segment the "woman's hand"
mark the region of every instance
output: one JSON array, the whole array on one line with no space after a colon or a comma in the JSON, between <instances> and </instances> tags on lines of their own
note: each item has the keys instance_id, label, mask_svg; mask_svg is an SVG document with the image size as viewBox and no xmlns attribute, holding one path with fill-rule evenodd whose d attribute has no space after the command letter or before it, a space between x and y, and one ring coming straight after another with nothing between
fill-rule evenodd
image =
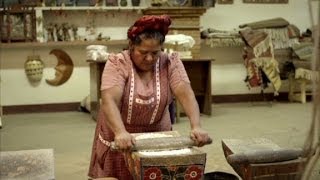
<instances>
[{"instance_id":1,"label":"woman's hand","mask_svg":"<svg viewBox=\"0 0 320 180\"><path fill-rule=\"evenodd\" d=\"M114 138L115 144L118 148L118 149L123 151L131 149L134 144L135 144L135 140L133 136L129 133L127 131L123 131L115 135L115 140Z\"/></svg>"},{"instance_id":2,"label":"woman's hand","mask_svg":"<svg viewBox=\"0 0 320 180\"><path fill-rule=\"evenodd\" d=\"M191 139L195 141L197 145L197 146L201 147L207 144L211 144L212 140L211 139L206 131L200 128L195 128L191 130L191 134L190 135Z\"/></svg>"}]
</instances>

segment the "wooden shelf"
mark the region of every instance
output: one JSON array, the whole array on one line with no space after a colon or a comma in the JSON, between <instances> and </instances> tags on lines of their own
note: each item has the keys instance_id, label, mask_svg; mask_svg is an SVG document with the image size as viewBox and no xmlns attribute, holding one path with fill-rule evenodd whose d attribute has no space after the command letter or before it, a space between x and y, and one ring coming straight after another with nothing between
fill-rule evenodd
<instances>
[{"instance_id":1,"label":"wooden shelf","mask_svg":"<svg viewBox=\"0 0 320 180\"><path fill-rule=\"evenodd\" d=\"M189 17L200 16L206 12L206 8L202 7L150 7L142 10L143 14L148 15L158 15L167 14L171 16L169 17Z\"/></svg>"},{"instance_id":2,"label":"wooden shelf","mask_svg":"<svg viewBox=\"0 0 320 180\"><path fill-rule=\"evenodd\" d=\"M57 6L54 6L50 7L36 7L35 10L49 11L52 10L64 10L68 11L73 10L79 11L77 10L86 10L84 11L91 10L95 10L100 11L98 10L104 11L108 10L112 11L125 10L140 10L145 9L148 7L138 6L137 7L131 6L124 7L118 6L111 6L113 7L107 6L63 6L65 7Z\"/></svg>"},{"instance_id":3,"label":"wooden shelf","mask_svg":"<svg viewBox=\"0 0 320 180\"><path fill-rule=\"evenodd\" d=\"M120 45L127 45L129 41L125 40L110 40L108 41L80 41L62 42L49 42L45 43L33 42L23 42L5 43L0 43L0 47L5 49L6 48L18 48L37 47L52 47L71 46L86 46L94 44L95 45L107 45L111 46Z\"/></svg>"}]
</instances>

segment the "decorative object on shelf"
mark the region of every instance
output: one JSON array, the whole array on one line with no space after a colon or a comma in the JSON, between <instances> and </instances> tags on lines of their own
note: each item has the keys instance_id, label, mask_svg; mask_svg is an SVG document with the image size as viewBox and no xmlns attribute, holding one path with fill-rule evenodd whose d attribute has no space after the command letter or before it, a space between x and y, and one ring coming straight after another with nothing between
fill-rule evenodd
<instances>
[{"instance_id":1,"label":"decorative object on shelf","mask_svg":"<svg viewBox=\"0 0 320 180\"><path fill-rule=\"evenodd\" d=\"M151 6L153 6L157 7L161 6L165 4L168 4L168 0L151 0Z\"/></svg>"},{"instance_id":2,"label":"decorative object on shelf","mask_svg":"<svg viewBox=\"0 0 320 180\"><path fill-rule=\"evenodd\" d=\"M95 39L98 41L102 41L103 40L107 41L111 39L110 36L107 36L103 37L102 33L99 33L97 38Z\"/></svg>"},{"instance_id":3,"label":"decorative object on shelf","mask_svg":"<svg viewBox=\"0 0 320 180\"><path fill-rule=\"evenodd\" d=\"M53 23L49 23L45 28L47 31L47 40L48 42L56 40L54 38L54 29L55 31Z\"/></svg>"},{"instance_id":4,"label":"decorative object on shelf","mask_svg":"<svg viewBox=\"0 0 320 180\"><path fill-rule=\"evenodd\" d=\"M71 29L70 25L67 23L63 23L62 26L63 40L64 41L70 41L71 40L69 32L69 29Z\"/></svg>"},{"instance_id":5,"label":"decorative object on shelf","mask_svg":"<svg viewBox=\"0 0 320 180\"><path fill-rule=\"evenodd\" d=\"M41 60L39 55L31 55L33 56L28 56L27 60L24 65L26 75L29 81L29 82L34 83L40 82L43 76L43 74L44 64L42 60Z\"/></svg>"},{"instance_id":6,"label":"decorative object on shelf","mask_svg":"<svg viewBox=\"0 0 320 180\"><path fill-rule=\"evenodd\" d=\"M233 4L234 2L234 0L218 0L218 4Z\"/></svg>"},{"instance_id":7,"label":"decorative object on shelf","mask_svg":"<svg viewBox=\"0 0 320 180\"><path fill-rule=\"evenodd\" d=\"M200 5L200 7L204 6L204 0L192 0L192 6L199 7Z\"/></svg>"},{"instance_id":8,"label":"decorative object on shelf","mask_svg":"<svg viewBox=\"0 0 320 180\"><path fill-rule=\"evenodd\" d=\"M207 8L214 7L215 7L216 1L217 0L204 0L204 7L209 7Z\"/></svg>"},{"instance_id":9,"label":"decorative object on shelf","mask_svg":"<svg viewBox=\"0 0 320 180\"><path fill-rule=\"evenodd\" d=\"M96 6L97 7L102 5L102 0L86 0L89 1L89 5L92 6Z\"/></svg>"},{"instance_id":10,"label":"decorative object on shelf","mask_svg":"<svg viewBox=\"0 0 320 180\"><path fill-rule=\"evenodd\" d=\"M106 6L118 6L118 0L105 0L106 4Z\"/></svg>"},{"instance_id":11,"label":"decorative object on shelf","mask_svg":"<svg viewBox=\"0 0 320 180\"><path fill-rule=\"evenodd\" d=\"M56 6L56 0L43 0L44 3L42 3L46 6Z\"/></svg>"},{"instance_id":12,"label":"decorative object on shelf","mask_svg":"<svg viewBox=\"0 0 320 180\"><path fill-rule=\"evenodd\" d=\"M4 42L18 42L35 41L36 39L36 24L35 11L32 6L32 8L27 8L20 5L16 5L18 6L12 6L4 9L0 11L1 36L1 41Z\"/></svg>"},{"instance_id":13,"label":"decorative object on shelf","mask_svg":"<svg viewBox=\"0 0 320 180\"><path fill-rule=\"evenodd\" d=\"M50 85L54 86L58 86L63 84L71 77L73 70L74 65L73 64L72 60L68 54L64 51L60 49L54 49L49 53L55 55L58 61L58 63L55 68L55 78L50 80L46 78L46 82Z\"/></svg>"},{"instance_id":14,"label":"decorative object on shelf","mask_svg":"<svg viewBox=\"0 0 320 180\"><path fill-rule=\"evenodd\" d=\"M74 6L75 5L75 1L77 0L56 0L56 5L59 6Z\"/></svg>"},{"instance_id":15,"label":"decorative object on shelf","mask_svg":"<svg viewBox=\"0 0 320 180\"><path fill-rule=\"evenodd\" d=\"M132 6L139 6L140 4L140 0L131 0Z\"/></svg>"},{"instance_id":16,"label":"decorative object on shelf","mask_svg":"<svg viewBox=\"0 0 320 180\"><path fill-rule=\"evenodd\" d=\"M188 0L168 0L169 7L170 6L183 6L187 4Z\"/></svg>"},{"instance_id":17,"label":"decorative object on shelf","mask_svg":"<svg viewBox=\"0 0 320 180\"><path fill-rule=\"evenodd\" d=\"M76 6L90 6L89 0L76 0Z\"/></svg>"},{"instance_id":18,"label":"decorative object on shelf","mask_svg":"<svg viewBox=\"0 0 320 180\"><path fill-rule=\"evenodd\" d=\"M63 41L63 37L62 26L61 24L54 24L55 35L57 39L55 40L58 41Z\"/></svg>"},{"instance_id":19,"label":"decorative object on shelf","mask_svg":"<svg viewBox=\"0 0 320 180\"><path fill-rule=\"evenodd\" d=\"M37 6L41 6L41 4L42 0L20 0L21 4L24 6L34 6L32 7Z\"/></svg>"},{"instance_id":20,"label":"decorative object on shelf","mask_svg":"<svg viewBox=\"0 0 320 180\"><path fill-rule=\"evenodd\" d=\"M287 4L289 0L243 0L243 3L271 3L278 4L276 3L281 4Z\"/></svg>"},{"instance_id":21,"label":"decorative object on shelf","mask_svg":"<svg viewBox=\"0 0 320 180\"><path fill-rule=\"evenodd\" d=\"M128 3L127 0L120 0L120 6L127 6Z\"/></svg>"},{"instance_id":22,"label":"decorative object on shelf","mask_svg":"<svg viewBox=\"0 0 320 180\"><path fill-rule=\"evenodd\" d=\"M77 31L78 31L78 27L77 26L73 24L72 26L71 24L71 28L74 42L75 41L80 39L79 38Z\"/></svg>"},{"instance_id":23,"label":"decorative object on shelf","mask_svg":"<svg viewBox=\"0 0 320 180\"><path fill-rule=\"evenodd\" d=\"M43 22L43 18L40 16L36 18L37 25L41 25Z\"/></svg>"}]
</instances>

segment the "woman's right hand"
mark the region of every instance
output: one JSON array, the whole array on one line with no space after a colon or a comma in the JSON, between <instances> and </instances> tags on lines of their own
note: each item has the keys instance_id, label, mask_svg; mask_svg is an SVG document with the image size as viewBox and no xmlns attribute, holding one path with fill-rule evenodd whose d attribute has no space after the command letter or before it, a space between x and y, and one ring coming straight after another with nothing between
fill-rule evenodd
<instances>
[{"instance_id":1,"label":"woman's right hand","mask_svg":"<svg viewBox=\"0 0 320 180\"><path fill-rule=\"evenodd\" d=\"M123 150L123 151L131 149L135 143L135 139L131 134L126 131L123 131L115 135L115 140L114 138L115 144L119 150Z\"/></svg>"}]
</instances>

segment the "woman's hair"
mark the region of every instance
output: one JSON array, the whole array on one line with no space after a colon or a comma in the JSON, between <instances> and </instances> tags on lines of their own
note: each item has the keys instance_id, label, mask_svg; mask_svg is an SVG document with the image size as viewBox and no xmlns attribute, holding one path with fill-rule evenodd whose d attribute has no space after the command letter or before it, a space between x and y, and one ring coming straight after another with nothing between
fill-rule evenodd
<instances>
[{"instance_id":1,"label":"woman's hair","mask_svg":"<svg viewBox=\"0 0 320 180\"><path fill-rule=\"evenodd\" d=\"M132 43L132 44L137 45L141 43L143 39L154 39L159 40L160 44L164 44L165 37L169 30L169 26L171 25L171 20L169 16L165 15L156 16L154 15L145 15L147 16L143 16L136 21L128 30L127 35L128 39L130 39Z\"/></svg>"},{"instance_id":2,"label":"woman's hair","mask_svg":"<svg viewBox=\"0 0 320 180\"><path fill-rule=\"evenodd\" d=\"M133 38L131 40L132 44L135 45L140 45L142 41L142 40L149 39L154 39L159 41L160 45L162 45L163 44L165 40L165 36L161 33L158 31L146 30L148 31L144 31Z\"/></svg>"}]
</instances>

